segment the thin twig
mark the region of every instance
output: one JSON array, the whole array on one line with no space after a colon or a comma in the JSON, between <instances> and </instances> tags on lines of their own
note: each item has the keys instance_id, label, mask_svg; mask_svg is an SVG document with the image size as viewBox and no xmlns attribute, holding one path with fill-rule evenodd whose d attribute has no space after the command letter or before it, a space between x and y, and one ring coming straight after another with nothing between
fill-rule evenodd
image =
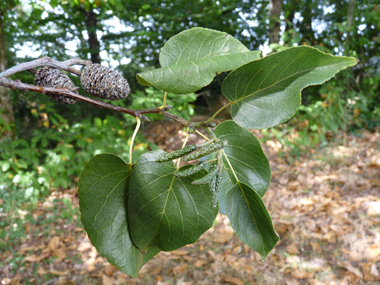
<instances>
[{"instance_id":1,"label":"thin twig","mask_svg":"<svg viewBox=\"0 0 380 285\"><path fill-rule=\"evenodd\" d=\"M81 75L81 71L78 70L71 67L73 65L86 65L91 64L91 61L84 60L77 58L67 60L61 62L50 58L46 56L37 59L29 62L21 63L0 73L0 77L8 77L16 73L23 71L32 69L36 67L43 66L48 66L56 68L70 72L79 76Z\"/></svg>"}]
</instances>

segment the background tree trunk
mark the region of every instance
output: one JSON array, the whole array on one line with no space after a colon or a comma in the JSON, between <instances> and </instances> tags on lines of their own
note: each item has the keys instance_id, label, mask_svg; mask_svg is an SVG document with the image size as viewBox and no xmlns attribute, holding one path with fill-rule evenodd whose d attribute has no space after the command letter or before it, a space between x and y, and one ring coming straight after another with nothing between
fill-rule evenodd
<instances>
[{"instance_id":1,"label":"background tree trunk","mask_svg":"<svg viewBox=\"0 0 380 285\"><path fill-rule=\"evenodd\" d=\"M345 42L345 49L346 49L345 53L348 54L349 45L351 32L350 29L353 24L354 20L354 14L355 0L350 0L349 8L347 18L347 31L348 29L347 36Z\"/></svg>"},{"instance_id":2,"label":"background tree trunk","mask_svg":"<svg viewBox=\"0 0 380 285\"><path fill-rule=\"evenodd\" d=\"M94 12L92 8L87 11L83 8L81 8L82 13L84 17L86 26L88 33L89 38L88 40L91 57L91 61L94 63L101 63L100 52L100 44L96 34L98 21L97 20L97 16Z\"/></svg>"},{"instance_id":3,"label":"background tree trunk","mask_svg":"<svg viewBox=\"0 0 380 285\"><path fill-rule=\"evenodd\" d=\"M12 126L10 130L5 130L0 127L0 143L5 137L9 137L13 140L16 136L14 124L14 118L13 107L11 103L10 99L8 95L8 89L4 87L0 86L0 108L2 109L1 118L5 120L5 124ZM0 11L0 72L4 71L7 67L6 52L5 40L3 22L3 13L6 11Z\"/></svg>"},{"instance_id":4,"label":"background tree trunk","mask_svg":"<svg viewBox=\"0 0 380 285\"><path fill-rule=\"evenodd\" d=\"M282 0L270 0L269 3L269 17L270 21L269 36L269 44L278 43L279 43L280 39L280 29L281 25L280 18L282 10Z\"/></svg>"}]
</instances>

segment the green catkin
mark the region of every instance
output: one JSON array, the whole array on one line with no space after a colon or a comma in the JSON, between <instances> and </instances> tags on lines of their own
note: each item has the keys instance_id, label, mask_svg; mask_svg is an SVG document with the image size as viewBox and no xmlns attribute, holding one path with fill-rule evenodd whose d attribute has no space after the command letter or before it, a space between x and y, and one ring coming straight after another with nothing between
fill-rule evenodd
<instances>
[{"instance_id":1,"label":"green catkin","mask_svg":"<svg viewBox=\"0 0 380 285\"><path fill-rule=\"evenodd\" d=\"M218 204L219 200L219 198L218 193L213 193L212 198L212 208L216 208Z\"/></svg>"},{"instance_id":2,"label":"green catkin","mask_svg":"<svg viewBox=\"0 0 380 285\"><path fill-rule=\"evenodd\" d=\"M224 147L224 143L222 142L218 142L202 147L199 151L189 155L184 158L185 163L186 162L201 158L202 157L219 150L223 148Z\"/></svg>"},{"instance_id":3,"label":"green catkin","mask_svg":"<svg viewBox=\"0 0 380 285\"><path fill-rule=\"evenodd\" d=\"M203 177L199 179L192 181L192 183L190 184L197 185L206 184L211 183L211 182L214 178L217 173L218 173L218 169L216 168L211 171Z\"/></svg>"},{"instance_id":4,"label":"green catkin","mask_svg":"<svg viewBox=\"0 0 380 285\"><path fill-rule=\"evenodd\" d=\"M182 171L178 172L174 174L177 177L187 177L192 175L200 171L205 168L206 164L207 163L203 162L202 163L195 165L194 166Z\"/></svg>"},{"instance_id":5,"label":"green catkin","mask_svg":"<svg viewBox=\"0 0 380 285\"><path fill-rule=\"evenodd\" d=\"M176 150L170 153L167 153L159 157L156 161L159 162L163 162L175 159L183 156L197 149L195 145L190 145L188 146L178 150Z\"/></svg>"},{"instance_id":6,"label":"green catkin","mask_svg":"<svg viewBox=\"0 0 380 285\"><path fill-rule=\"evenodd\" d=\"M219 193L221 182L221 176L219 171L218 171L215 177L211 182L210 185L210 189L212 193L212 207L215 208L216 208L219 200Z\"/></svg>"}]
</instances>

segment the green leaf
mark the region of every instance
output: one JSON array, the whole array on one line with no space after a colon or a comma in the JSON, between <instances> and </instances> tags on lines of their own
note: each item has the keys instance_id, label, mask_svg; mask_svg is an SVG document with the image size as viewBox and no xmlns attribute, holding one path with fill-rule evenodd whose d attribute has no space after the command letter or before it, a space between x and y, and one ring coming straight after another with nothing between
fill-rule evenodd
<instances>
[{"instance_id":1,"label":"green leaf","mask_svg":"<svg viewBox=\"0 0 380 285\"><path fill-rule=\"evenodd\" d=\"M218 211L218 210L212 207L212 195L208 185L191 185L192 181L205 175L207 171L203 170L191 177L181 177L179 178L173 175L177 170L172 161L159 163L155 161L164 152L159 150L143 154L136 163L132 174L130 184L129 211L129 220L131 236L133 241L139 248L144 250L153 246L158 246L161 250L170 251L195 242L208 229L212 226Z\"/></svg>"},{"instance_id":2,"label":"green leaf","mask_svg":"<svg viewBox=\"0 0 380 285\"><path fill-rule=\"evenodd\" d=\"M288 49L249 63L235 70L228 75L224 81L222 87L223 94L232 102L231 113L234 121L241 126L251 129L269 128L287 120L293 116L300 105L301 101L301 90L307 86L320 84L328 80L341 70L354 65L357 63L357 59L350 57L341 57L329 55L310 47L303 46Z\"/></svg>"},{"instance_id":3,"label":"green leaf","mask_svg":"<svg viewBox=\"0 0 380 285\"><path fill-rule=\"evenodd\" d=\"M236 183L228 192L226 199L226 205L227 215L232 227L239 238L246 244L259 253L262 257L264 259L277 243L279 238L274 229L272 221L268 212L263 202L257 192L252 189L248 186L242 183Z\"/></svg>"},{"instance_id":4,"label":"green leaf","mask_svg":"<svg viewBox=\"0 0 380 285\"><path fill-rule=\"evenodd\" d=\"M160 251L157 247L150 248L145 254L135 246L130 238L127 221L127 204L129 193L128 185L133 166L127 164L117 156L110 154L101 154L92 158L86 165L81 175L79 182L78 189L81 217L82 223L92 243L97 249L102 256L106 257L109 262L119 268L121 272L137 278L140 267Z\"/></svg>"},{"instance_id":5,"label":"green leaf","mask_svg":"<svg viewBox=\"0 0 380 285\"><path fill-rule=\"evenodd\" d=\"M248 130L238 125L233 121L227 120L217 126L215 130L215 135L220 139L227 142L223 149L229 161L223 156L222 178L219 203L220 212L224 214L225 212L225 207L224 203L227 193L236 182L234 174L235 173L239 181L254 189L262 198L268 188L271 177L271 171L268 159L265 155L257 138Z\"/></svg>"},{"instance_id":6,"label":"green leaf","mask_svg":"<svg viewBox=\"0 0 380 285\"><path fill-rule=\"evenodd\" d=\"M222 72L232 70L250 61L260 58L261 51L250 51L241 43L230 35L214 30L196 27L182 32L171 38L164 46L160 54L160 62L162 68L137 74L137 79L141 84L149 86L154 86L162 90L178 94L184 94L194 92L210 84L215 76Z\"/></svg>"}]
</instances>

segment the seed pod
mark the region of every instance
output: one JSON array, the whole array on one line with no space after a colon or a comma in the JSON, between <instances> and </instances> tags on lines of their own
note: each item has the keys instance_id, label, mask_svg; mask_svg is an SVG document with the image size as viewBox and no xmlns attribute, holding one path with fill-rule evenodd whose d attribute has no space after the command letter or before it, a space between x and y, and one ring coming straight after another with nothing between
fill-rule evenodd
<instances>
[{"instance_id":1,"label":"seed pod","mask_svg":"<svg viewBox=\"0 0 380 285\"><path fill-rule=\"evenodd\" d=\"M188 146L178 150L176 150L170 153L167 153L159 157L156 161L158 162L162 162L172 160L183 156L197 149L195 145L190 145Z\"/></svg>"},{"instance_id":2,"label":"seed pod","mask_svg":"<svg viewBox=\"0 0 380 285\"><path fill-rule=\"evenodd\" d=\"M114 70L99 64L92 64L85 66L81 74L81 84L84 89L87 93L100 98L114 100L118 100L126 98L130 92L130 88L128 83L126 79L122 77L122 75Z\"/></svg>"},{"instance_id":3,"label":"seed pod","mask_svg":"<svg viewBox=\"0 0 380 285\"><path fill-rule=\"evenodd\" d=\"M222 142L218 142L202 147L199 151L189 155L184 158L185 163L186 162L194 160L202 157L221 149L224 147L224 143Z\"/></svg>"},{"instance_id":4,"label":"seed pod","mask_svg":"<svg viewBox=\"0 0 380 285\"><path fill-rule=\"evenodd\" d=\"M51 67L47 66L43 66L39 68L35 75L34 82L35 80L35 85L45 87L67 88L76 93L78 93L75 85L68 76L58 69ZM77 101L77 99L67 96L60 94L49 92L47 92L46 95L59 102L67 104L75 104Z\"/></svg>"},{"instance_id":5,"label":"seed pod","mask_svg":"<svg viewBox=\"0 0 380 285\"><path fill-rule=\"evenodd\" d=\"M192 175L200 171L205 168L206 163L205 162L201 162L203 163L198 164L186 169L186 170L181 171L174 174L177 177L187 177Z\"/></svg>"},{"instance_id":6,"label":"seed pod","mask_svg":"<svg viewBox=\"0 0 380 285\"><path fill-rule=\"evenodd\" d=\"M212 183L210 182L214 179L218 172L218 170L217 168L211 171L203 177L199 179L192 181L192 183L190 184L197 185Z\"/></svg>"}]
</instances>

